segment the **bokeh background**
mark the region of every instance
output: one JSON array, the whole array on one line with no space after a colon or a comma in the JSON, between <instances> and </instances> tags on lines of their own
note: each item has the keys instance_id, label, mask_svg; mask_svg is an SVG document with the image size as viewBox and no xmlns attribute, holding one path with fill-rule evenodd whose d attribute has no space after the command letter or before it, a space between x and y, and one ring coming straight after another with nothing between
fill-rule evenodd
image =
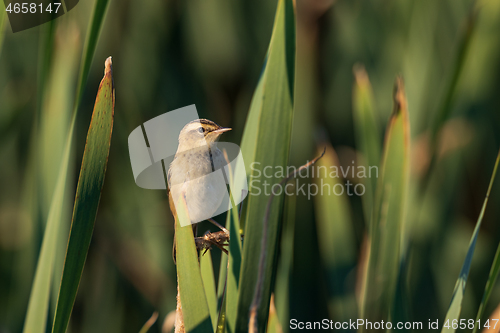
<instances>
[{"instance_id":1,"label":"bokeh background","mask_svg":"<svg viewBox=\"0 0 500 333\"><path fill-rule=\"evenodd\" d=\"M410 193L407 212L408 250L401 274L397 298L397 318L425 322L444 318L487 188L500 142L500 1L492 0L332 1L298 0L295 106L290 165L301 165L316 156L318 141L326 139L336 150L340 163L347 166L357 159L353 117L353 65L363 64L372 84L381 141L392 106L393 81L398 73L404 77L409 108L412 140ZM127 136L134 128L157 115L195 103L201 116L233 129L224 139L239 144L252 95L262 68L272 29L276 1L259 0L115 1L110 2L78 114L73 158L64 211L65 221L59 240L49 319L54 310L66 246L77 179L90 118L106 57L112 55L116 93L115 120L107 173L91 246L70 324L70 332L137 332L155 310L160 316L152 331L161 332L166 316L175 309L176 277L172 258L173 222L165 192L140 189L135 185L128 155ZM1 3L4 19L0 40L0 332L21 332L24 321L31 285L73 107L83 44L94 1L81 1L76 8L51 23L12 34ZM323 221L315 201L300 196L285 207L288 216L295 216L293 228L283 228L284 245L276 279L276 307L285 332L289 317L304 321L356 318L357 272L362 261L366 224L359 196L348 197L349 224L331 239L341 253L324 253L318 243L322 228L337 221ZM500 181L495 184L476 247L461 318L475 318L495 251L500 239ZM429 170L429 133L442 105L449 108L436 164ZM489 315L500 302L500 288L496 288L485 312ZM430 181L423 195L417 190L428 172ZM339 256L346 259L332 271L328 263ZM214 267L218 267L220 251L213 251ZM45 47L50 36L55 36L49 50Z\"/></svg>"}]
</instances>

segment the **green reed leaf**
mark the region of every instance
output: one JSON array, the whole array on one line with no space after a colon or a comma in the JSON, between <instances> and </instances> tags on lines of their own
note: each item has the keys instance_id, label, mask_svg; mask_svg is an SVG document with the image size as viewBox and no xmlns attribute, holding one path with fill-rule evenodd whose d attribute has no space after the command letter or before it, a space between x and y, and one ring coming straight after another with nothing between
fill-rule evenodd
<instances>
[{"instance_id":1,"label":"green reed leaf","mask_svg":"<svg viewBox=\"0 0 500 333\"><path fill-rule=\"evenodd\" d=\"M200 266L202 279L206 297L209 309L211 319L213 326L213 330L216 331L217 319L217 297L216 290L214 273L211 254L210 249L205 253L200 253Z\"/></svg>"},{"instance_id":2,"label":"green reed leaf","mask_svg":"<svg viewBox=\"0 0 500 333\"><path fill-rule=\"evenodd\" d=\"M194 240L193 230L188 218L187 207L184 200L179 200L180 204L176 205L178 218L176 219L175 230L176 252L177 273L179 293L181 301L184 326L186 332L213 332L213 328L209 306L208 304L198 260L198 256ZM186 222L185 227L181 227L181 220Z\"/></svg>"},{"instance_id":3,"label":"green reed leaf","mask_svg":"<svg viewBox=\"0 0 500 333\"><path fill-rule=\"evenodd\" d=\"M493 264L491 266L490 273L488 277L488 281L486 281L486 285L484 289L483 297L479 306L479 310L477 311L476 320L476 324L483 318L484 311L492 292L496 282L498 278L498 274L500 273L500 244L498 244L497 251L493 260ZM474 329L473 333L476 333L480 327L477 324Z\"/></svg>"},{"instance_id":4,"label":"green reed leaf","mask_svg":"<svg viewBox=\"0 0 500 333\"><path fill-rule=\"evenodd\" d=\"M482 319L484 312L486 304L487 304L493 290L493 288L500 272L500 244L499 244L492 264L487 282L485 288L480 306L477 313L475 322L478 323ZM476 333L480 327L476 324L472 333Z\"/></svg>"},{"instance_id":5,"label":"green reed leaf","mask_svg":"<svg viewBox=\"0 0 500 333\"><path fill-rule=\"evenodd\" d=\"M29 301L23 333L45 332L49 302L50 287L54 266L57 244L57 239L59 232L61 221L61 216L63 209L64 196L71 146L71 142L67 141L62 160L62 164L59 170L59 174L50 207L42 244L36 270ZM72 125L69 135L72 135L73 126Z\"/></svg>"},{"instance_id":6,"label":"green reed leaf","mask_svg":"<svg viewBox=\"0 0 500 333\"><path fill-rule=\"evenodd\" d=\"M266 181L272 186L280 181L282 177L263 178L259 172L265 167L285 167L288 161L293 110L293 89L295 54L295 22L293 0L279 0L273 31L264 70L253 97L241 145L243 157L251 186ZM264 214L270 194L262 193L252 193L247 197L241 219L241 224L245 231L245 239L243 249L243 259L240 274L238 302L236 325L230 321L227 327L235 327L235 332L248 332L249 312L257 282L257 276L263 232ZM271 284L276 268L276 257L278 244L279 220L282 203L282 196L274 200L271 210L267 242L267 259L264 271L262 301L259 306L257 317L260 329L264 330L267 323L271 293Z\"/></svg>"},{"instance_id":7,"label":"green reed leaf","mask_svg":"<svg viewBox=\"0 0 500 333\"><path fill-rule=\"evenodd\" d=\"M409 177L410 135L409 117L403 83L401 78L397 78L395 87L394 102L394 109L389 121L386 133L382 163L375 198L371 223L370 245L368 267L365 280L364 301L361 317L373 322L388 319L393 306L399 272L401 248L401 240L404 234L404 228L405 208Z\"/></svg>"},{"instance_id":8,"label":"green reed leaf","mask_svg":"<svg viewBox=\"0 0 500 333\"><path fill-rule=\"evenodd\" d=\"M80 67L79 78L75 103L75 113L78 108L80 103L88 76L93 57L101 31L103 22L107 11L109 0L96 0L87 33L87 37L85 43L83 53L84 57Z\"/></svg>"},{"instance_id":9,"label":"green reed leaf","mask_svg":"<svg viewBox=\"0 0 500 333\"><path fill-rule=\"evenodd\" d=\"M221 257L220 265L218 287L217 292L218 304L218 315L216 333L224 333L226 325L226 298L227 294L226 290L227 280L228 256L223 254Z\"/></svg>"},{"instance_id":10,"label":"green reed leaf","mask_svg":"<svg viewBox=\"0 0 500 333\"><path fill-rule=\"evenodd\" d=\"M468 251L458 278L456 282L451 301L447 314L444 321L444 324L448 323L449 327L443 327L441 332L455 332L457 328L453 328L452 322L456 319L456 320L460 319L460 315L464 293L477 240L492 187L494 182L500 159L500 152L499 150L486 194L475 228L469 243ZM482 314L482 310L491 292L492 285L498 274L498 263L496 262L498 259L498 250L486 287L485 293L482 300L480 309L478 312L478 318L480 318Z\"/></svg>"},{"instance_id":11,"label":"green reed leaf","mask_svg":"<svg viewBox=\"0 0 500 333\"><path fill-rule=\"evenodd\" d=\"M86 142L76 194L71 227L61 283L52 332L65 332L67 328L80 281L91 240L105 176L110 146L114 111L114 93L111 58L106 59L105 74L98 91Z\"/></svg>"},{"instance_id":12,"label":"green reed leaf","mask_svg":"<svg viewBox=\"0 0 500 333\"><path fill-rule=\"evenodd\" d=\"M235 200L234 197L240 195L231 192L230 195L231 208L226 220L227 229L230 235L227 259L221 261L228 263L227 264L227 269L223 270L226 272L225 289L225 294L222 312L219 317L224 320L224 331L227 328L229 332L234 332L237 318L237 309L238 303L240 274L242 259L242 248L240 230L240 220L238 214L238 206L234 205ZM230 184L230 188L235 188L233 172L230 162L228 165L228 171Z\"/></svg>"},{"instance_id":13,"label":"green reed leaf","mask_svg":"<svg viewBox=\"0 0 500 333\"><path fill-rule=\"evenodd\" d=\"M37 169L41 178L36 183L43 194L38 202L43 216L47 216L47 222L34 280L32 286L24 327L24 332L45 332L50 295L54 296L52 285L60 280L60 274L54 274L54 270L61 271L63 249L61 248L62 226L62 220L69 218L70 210L70 201L64 198L68 195L67 175L71 159L71 140L66 140L69 128L73 129L73 123L70 124L68 110L71 110L72 100L71 84L74 80L76 72L75 68L76 56L79 52L78 41L75 37L76 31L74 26L65 29L64 33L60 33L54 53L54 60L57 66L52 66L47 80L42 81L48 83L46 89L41 89L44 96L39 98L39 102L44 101L40 119L34 126L33 135L38 137L34 142L32 158L37 160ZM47 37L43 49L52 48L52 39ZM45 35L52 35L54 31L47 31ZM60 167L54 170L54 163Z\"/></svg>"},{"instance_id":14,"label":"green reed leaf","mask_svg":"<svg viewBox=\"0 0 500 333\"><path fill-rule=\"evenodd\" d=\"M380 161L380 130L377 122L376 122L374 97L367 73L363 67L358 65L354 69L355 82L353 92L353 114L357 148L361 153L364 159L357 164L364 166L368 171L371 166L378 166ZM363 181L366 191L362 197L363 207L366 223L370 221L377 182L377 177L372 177L368 178L364 178Z\"/></svg>"}]
</instances>

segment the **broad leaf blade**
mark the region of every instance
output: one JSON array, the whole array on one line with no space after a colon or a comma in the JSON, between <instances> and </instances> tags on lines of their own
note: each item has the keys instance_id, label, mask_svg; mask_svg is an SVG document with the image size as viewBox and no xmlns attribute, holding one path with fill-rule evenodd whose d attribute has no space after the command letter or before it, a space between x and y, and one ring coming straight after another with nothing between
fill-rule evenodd
<instances>
[{"instance_id":1,"label":"broad leaf blade","mask_svg":"<svg viewBox=\"0 0 500 333\"><path fill-rule=\"evenodd\" d=\"M389 122L386 134L381 168L378 181L371 223L370 250L367 275L365 283L363 311L361 317L373 322L388 319L394 302L400 264L401 242L404 232L404 225L405 205L409 176L410 133L408 112L402 79L398 78L396 82L394 101L394 110Z\"/></svg>"},{"instance_id":2,"label":"broad leaf blade","mask_svg":"<svg viewBox=\"0 0 500 333\"><path fill-rule=\"evenodd\" d=\"M56 311L52 332L65 332L67 328L83 270L92 235L106 170L110 145L113 122L114 104L114 92L111 63L111 58L107 58L105 74L99 88L87 137L76 194L70 233Z\"/></svg>"},{"instance_id":3,"label":"broad leaf blade","mask_svg":"<svg viewBox=\"0 0 500 333\"><path fill-rule=\"evenodd\" d=\"M292 109L293 74L295 50L295 31L293 2L289 0L280 0L279 2L265 68L253 97L241 145L247 172L249 171L250 193L255 182L267 181L272 186L280 181L282 177L261 178L260 172L265 166L276 167L285 167L288 161L291 132ZM243 260L240 274L238 308L238 312L235 332L248 332L249 312L256 286L262 236L263 219L266 205L270 196L262 191L259 195L252 193L248 196L241 223L245 230L245 239L243 251ZM282 205L282 196L274 200L269 221L269 229L267 243L268 259L265 266L263 295L258 314L259 327L262 331L266 328L271 292L271 283L275 268L275 261L279 224L280 209Z\"/></svg>"},{"instance_id":4,"label":"broad leaf blade","mask_svg":"<svg viewBox=\"0 0 500 333\"><path fill-rule=\"evenodd\" d=\"M178 201L182 203L176 206L177 210L177 217L175 227L176 255L178 285L182 308L182 313L186 332L213 332L213 328L211 320L210 312L203 284L193 232L192 228L189 222L185 200ZM181 227L180 220L187 222L185 227Z\"/></svg>"},{"instance_id":5,"label":"broad leaf blade","mask_svg":"<svg viewBox=\"0 0 500 333\"><path fill-rule=\"evenodd\" d=\"M456 282L452 298L444 323L450 323L449 327L443 327L441 332L455 332L456 330L451 323L456 319L460 319L460 315L464 293L473 256L477 239L490 194L495 178L500 158L500 150L495 163L495 164L486 195L472 236L470 241L468 250L459 276ZM496 279L496 275L498 274L498 268L493 265L487 284L485 294L488 289L492 287L491 279ZM498 257L497 255L494 260L497 261ZM478 312L478 318L482 314ZM483 296L483 301L482 306L485 300ZM497 273L493 273L496 269Z\"/></svg>"}]
</instances>

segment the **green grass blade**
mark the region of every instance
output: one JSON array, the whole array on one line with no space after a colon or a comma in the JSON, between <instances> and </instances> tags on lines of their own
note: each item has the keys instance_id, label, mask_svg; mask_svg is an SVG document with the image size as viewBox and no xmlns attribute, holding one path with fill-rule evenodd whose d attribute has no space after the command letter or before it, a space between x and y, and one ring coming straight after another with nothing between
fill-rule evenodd
<instances>
[{"instance_id":1,"label":"green grass blade","mask_svg":"<svg viewBox=\"0 0 500 333\"><path fill-rule=\"evenodd\" d=\"M337 177L330 177L331 166L339 167L338 159L335 152L331 146L327 145L326 154L318 162L317 172L315 181L319 189L326 188L330 189L314 197L315 208L317 219L318 238L321 258L328 277L329 301L330 313L340 320L345 320L357 314L352 306L355 302L349 302L344 297L341 302L336 302L334 295L345 295L345 286L348 274L356 265L356 250L353 246L356 242L352 225L352 219L347 194L337 195L339 187L344 191L343 180ZM324 146L320 144L318 151L323 150ZM354 294L349 295L354 299Z\"/></svg>"},{"instance_id":2,"label":"green grass blade","mask_svg":"<svg viewBox=\"0 0 500 333\"><path fill-rule=\"evenodd\" d=\"M65 149L52 201L50 206L48 218L38 262L30 296L26 318L23 332L28 333L45 332L49 299L51 279L52 278L55 256L55 252L57 245L57 236L59 232L63 207L64 195L71 147L71 143L68 139ZM71 137L74 127L72 123L69 135Z\"/></svg>"},{"instance_id":3,"label":"green grass blade","mask_svg":"<svg viewBox=\"0 0 500 333\"><path fill-rule=\"evenodd\" d=\"M175 227L176 252L177 272L179 292L181 300L183 318L186 332L213 332L213 326L211 321L210 310L207 301L199 265L197 252L194 241L194 237L191 225L187 222L185 227L181 227L180 220L186 221L189 220L185 200L183 204L177 205L177 217Z\"/></svg>"},{"instance_id":4,"label":"green grass blade","mask_svg":"<svg viewBox=\"0 0 500 333\"><path fill-rule=\"evenodd\" d=\"M45 96L45 87L47 87L47 80L52 64L57 63L53 57L55 30L57 20L53 20L45 24L40 27L40 37L41 41L39 47L39 52L37 74L37 99L35 119L38 121L43 105L43 99ZM79 42L77 37L75 38L72 43ZM68 25L64 28L67 29Z\"/></svg>"},{"instance_id":5,"label":"green grass blade","mask_svg":"<svg viewBox=\"0 0 500 333\"><path fill-rule=\"evenodd\" d=\"M218 315L216 333L224 333L226 325L226 305L227 293L226 289L227 279L228 255L222 254L220 264L219 279L217 292L218 302Z\"/></svg>"},{"instance_id":6,"label":"green grass blade","mask_svg":"<svg viewBox=\"0 0 500 333\"><path fill-rule=\"evenodd\" d=\"M217 289L218 305L218 309L222 306L223 298L225 295L225 289L227 278L227 272L228 256L226 255L222 255L221 258L220 262L219 279Z\"/></svg>"},{"instance_id":7,"label":"green grass blade","mask_svg":"<svg viewBox=\"0 0 500 333\"><path fill-rule=\"evenodd\" d=\"M435 113L435 117L430 125L430 161L421 186L422 192L429 185L431 173L434 167L437 162L437 158L440 132L446 122L452 113L453 109L453 103L458 84L463 71L474 33L478 23L478 12L480 7L477 1L473 1L467 17L465 18L459 38L458 48L455 54L456 57L452 66L449 78L447 79L442 98Z\"/></svg>"},{"instance_id":8,"label":"green grass blade","mask_svg":"<svg viewBox=\"0 0 500 333\"><path fill-rule=\"evenodd\" d=\"M238 288L240 280L240 272L242 260L242 247L240 239L239 227L238 210L237 208L233 208L228 216L228 229L230 233L227 276L226 301L225 317L229 332L235 332L235 325L237 318L238 294Z\"/></svg>"},{"instance_id":9,"label":"green grass blade","mask_svg":"<svg viewBox=\"0 0 500 333\"><path fill-rule=\"evenodd\" d=\"M79 78L79 87L76 94L78 96L71 121L63 157L61 163L52 201L49 208L48 218L41 250L30 297L24 329L25 332L39 331L45 326L48 303L48 299L50 292L50 281L53 271L55 256L55 247L62 211L62 202L64 198L63 192L65 187L75 122L79 102L92 60L105 11L107 2L98 0L94 12L90 27L90 32L87 37L85 50ZM41 74L40 89L44 80L48 65L50 51L52 47L52 39L54 22L50 22L48 26L47 39L45 44L44 55L41 65L44 70ZM3 40L3 29L0 30L0 47ZM41 108L41 98L39 98L37 107ZM4 20L4 11L0 20ZM41 97L42 90L39 95Z\"/></svg>"},{"instance_id":10,"label":"green grass blade","mask_svg":"<svg viewBox=\"0 0 500 333\"><path fill-rule=\"evenodd\" d=\"M493 288L500 272L500 244L499 244L491 267L488 279L486 283L485 289L479 309L476 318L476 324L483 316L484 312L486 304L487 304L493 290ZM479 326L476 325L474 328L473 333L477 333Z\"/></svg>"},{"instance_id":11,"label":"green grass blade","mask_svg":"<svg viewBox=\"0 0 500 333\"><path fill-rule=\"evenodd\" d=\"M114 91L112 73L111 58L107 58L105 74L98 91L86 142L76 194L70 233L61 283L52 332L62 333L66 331L78 289L92 235L106 170L110 145L113 124L114 104Z\"/></svg>"},{"instance_id":12,"label":"green grass blade","mask_svg":"<svg viewBox=\"0 0 500 333\"><path fill-rule=\"evenodd\" d=\"M255 168L260 164L250 165L254 162L260 163L261 171L265 166L278 167L285 167L288 161L293 110L292 103L294 57L295 53L295 31L293 2L289 0L279 0L274 27L265 68L253 97L243 137L241 146L247 172L250 172L249 178L250 188L258 182L267 181L271 186L279 182L284 177L261 178ZM242 223L245 229L245 239L243 251L243 259L240 275L236 332L248 332L249 312L252 302L256 285L262 235L263 218L269 195L263 192L259 195L250 194L246 200L246 207L242 215ZM275 256L277 249L280 209L282 205L282 196L274 200L269 221L269 236L267 240L268 258L264 273L264 291L258 314L259 327L264 330L266 326L269 309L269 302L271 294L271 283L275 269Z\"/></svg>"},{"instance_id":13,"label":"green grass blade","mask_svg":"<svg viewBox=\"0 0 500 333\"><path fill-rule=\"evenodd\" d=\"M355 81L353 93L353 110L354 126L356 137L357 149L363 154L363 161L358 165L363 165L368 171L370 166L378 166L380 161L380 129L376 121L374 97L367 73L361 65L354 68ZM362 196L364 215L367 224L370 220L377 181L376 177L365 178L363 183L366 189L366 193Z\"/></svg>"},{"instance_id":14,"label":"green grass blade","mask_svg":"<svg viewBox=\"0 0 500 333\"><path fill-rule=\"evenodd\" d=\"M433 145L433 149L436 149L437 139L439 131L451 114L452 108L452 104L455 93L465 62L471 43L472 38L477 24L478 11L479 7L476 1L473 1L470 11L465 21L465 24L462 28L457 51L455 52L456 58L453 65L442 100L437 111L436 116L431 128L431 144Z\"/></svg>"},{"instance_id":15,"label":"green grass blade","mask_svg":"<svg viewBox=\"0 0 500 333\"><path fill-rule=\"evenodd\" d=\"M285 197L285 205L281 241L281 250L276 277L276 285L274 293L275 297L275 303L277 311L277 315L281 325L287 328L290 317L290 304L291 280L293 272L294 256L294 247L295 227L297 204L297 196L295 195Z\"/></svg>"},{"instance_id":16,"label":"green grass blade","mask_svg":"<svg viewBox=\"0 0 500 333\"><path fill-rule=\"evenodd\" d=\"M53 200L50 205L47 223L34 281L32 287L24 330L28 332L38 331L46 325L42 325L46 320L46 310L48 306L48 296L50 293L50 286L46 286L50 281L53 272L55 252L56 236L59 230L60 217L62 213L62 201L64 196L61 192L65 187L69 163L71 146L73 141L73 135L78 106L88 74L88 70L92 61L98 37L106 9L107 1L97 0L86 41L82 64L79 77L79 86L76 93L77 98L75 104L66 142L64 153L59 170L57 182L55 187ZM44 59L41 63L44 69L48 68L48 59L52 45L53 23L49 23L49 29L44 52ZM41 98L39 98L37 107L41 108ZM40 77L45 78L44 71Z\"/></svg>"},{"instance_id":17,"label":"green grass blade","mask_svg":"<svg viewBox=\"0 0 500 333\"><path fill-rule=\"evenodd\" d=\"M230 212L227 216L226 224L230 235L229 246L227 258L227 267L226 292L224 301L223 316L226 325L229 332L234 332L237 318L238 295L242 257L242 248L240 230L240 224L238 206L234 205L234 193L231 192L231 207ZM233 174L230 163L228 163L229 173L230 188L236 188L233 185L234 181Z\"/></svg>"},{"instance_id":18,"label":"green grass blade","mask_svg":"<svg viewBox=\"0 0 500 333\"><path fill-rule=\"evenodd\" d=\"M41 209L45 217L53 194L54 185L59 174L57 169L54 169L54 162L60 163L71 118L70 112L74 102L74 89L73 84L76 79L80 51L77 27L69 24L65 26L60 25L57 29L57 36L54 44L56 49L52 52L48 52L45 48L51 48L53 44L49 37L45 37L47 39L44 44L47 44L42 53L43 57L51 56L54 66L43 65L40 67L48 67L39 70L39 75L46 77L39 82L40 90L44 92L44 97L39 99L43 102L40 111L38 133L39 172L42 194ZM46 36L54 35L55 32L47 31ZM50 73L45 73L46 69L50 69Z\"/></svg>"},{"instance_id":19,"label":"green grass blade","mask_svg":"<svg viewBox=\"0 0 500 333\"><path fill-rule=\"evenodd\" d=\"M402 81L399 77L396 81L394 100L394 110L390 118L386 133L382 163L377 186L375 201L371 223L370 250L367 274L365 281L365 290L363 310L360 317L373 322L388 319L393 306L400 267L401 240L404 233L404 224L405 206L409 177L410 132L408 111Z\"/></svg>"},{"instance_id":20,"label":"green grass blade","mask_svg":"<svg viewBox=\"0 0 500 333\"><path fill-rule=\"evenodd\" d=\"M217 325L215 333L224 333L226 330L226 297L224 296L222 300L222 302L218 315Z\"/></svg>"},{"instance_id":21,"label":"green grass blade","mask_svg":"<svg viewBox=\"0 0 500 333\"><path fill-rule=\"evenodd\" d=\"M93 57L100 34L105 15L107 11L109 0L96 0L88 29L83 52L83 60L81 64L75 102L75 114L81 101L85 85L87 81L89 71L92 63Z\"/></svg>"},{"instance_id":22,"label":"green grass blade","mask_svg":"<svg viewBox=\"0 0 500 333\"><path fill-rule=\"evenodd\" d=\"M215 331L217 323L217 297L216 290L214 273L211 255L211 251L209 250L204 254L200 254L200 265L203 284L208 305L211 319L213 326L213 330Z\"/></svg>"},{"instance_id":23,"label":"green grass blade","mask_svg":"<svg viewBox=\"0 0 500 333\"><path fill-rule=\"evenodd\" d=\"M62 219L66 219L70 213L69 200L64 200L69 189L66 185L66 178L70 163L71 140L66 140L68 127L72 128L69 136L72 137L73 124L69 124L68 113L72 105L72 94L69 90L74 79L75 73L74 66L76 61L75 56L79 51L74 29L66 29L65 34L60 34L55 53L55 60L58 65L52 67L48 86L45 92L43 110L40 124L40 128L36 127L36 133L39 133L36 145L38 175L43 175L37 184L42 186L40 191L44 194L39 202L43 216L48 217L31 292L24 327L24 332L43 332L46 325L49 296L52 289L49 281L57 279L58 284L60 276L54 275L54 271L63 262L56 259L58 252L57 244L59 244L62 236L61 227ZM53 168L54 161L61 166L59 170Z\"/></svg>"},{"instance_id":24,"label":"green grass blade","mask_svg":"<svg viewBox=\"0 0 500 333\"><path fill-rule=\"evenodd\" d=\"M449 327L443 327L441 332L455 332L457 328L453 328L452 321L460 318L462 303L469 272L479 232L492 187L494 182L500 159L500 152L499 150L495 164L487 191L475 228L470 241L468 251L458 278L456 282L451 301L447 314L444 321L445 325L448 321ZM478 314L478 318L480 318L482 308L485 302L485 297L490 297L486 293L490 288L489 293L491 293L491 289L498 273L498 263L496 263L498 256L498 250L495 259L495 263L492 267L481 306L480 311ZM494 276L492 274L496 269L496 272Z\"/></svg>"}]
</instances>

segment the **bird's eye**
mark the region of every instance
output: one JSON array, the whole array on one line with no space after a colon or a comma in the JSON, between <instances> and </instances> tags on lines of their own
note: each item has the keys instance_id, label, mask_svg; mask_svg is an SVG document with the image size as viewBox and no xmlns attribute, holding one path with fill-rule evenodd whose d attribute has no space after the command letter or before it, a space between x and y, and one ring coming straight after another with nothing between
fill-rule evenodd
<instances>
[{"instance_id":1,"label":"bird's eye","mask_svg":"<svg viewBox=\"0 0 500 333\"><path fill-rule=\"evenodd\" d=\"M198 130L199 133L201 134L205 132L205 129L202 127L201 126Z\"/></svg>"}]
</instances>

